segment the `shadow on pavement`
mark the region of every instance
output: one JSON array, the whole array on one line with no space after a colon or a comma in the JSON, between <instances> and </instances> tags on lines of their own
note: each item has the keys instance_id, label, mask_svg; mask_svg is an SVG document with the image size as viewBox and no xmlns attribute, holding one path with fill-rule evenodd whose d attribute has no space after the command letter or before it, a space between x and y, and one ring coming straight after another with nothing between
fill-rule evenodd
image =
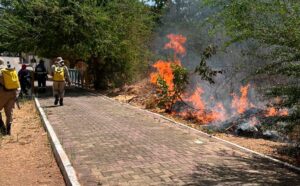
<instances>
[{"instance_id":1,"label":"shadow on pavement","mask_svg":"<svg viewBox=\"0 0 300 186\"><path fill-rule=\"evenodd\" d=\"M223 156L222 160L230 160L234 159L235 164L226 165L221 163L212 164L208 164L204 162L197 165L194 172L190 175L185 176L181 179L187 181L185 182L190 183L185 185L299 185L300 181L300 176L299 172L293 172L293 170L287 171L286 172L287 168L279 164L270 161L264 158L258 157L256 156L250 159L239 156L234 156L225 152L219 152L218 154Z\"/></svg>"},{"instance_id":2,"label":"shadow on pavement","mask_svg":"<svg viewBox=\"0 0 300 186\"><path fill-rule=\"evenodd\" d=\"M44 108L50 108L59 107L59 105L51 105L47 106L42 107Z\"/></svg>"},{"instance_id":3,"label":"shadow on pavement","mask_svg":"<svg viewBox=\"0 0 300 186\"><path fill-rule=\"evenodd\" d=\"M72 86L70 87L66 87L65 92L65 97L79 97L83 96L88 97L97 96L97 95L90 92L81 88L75 87L76 86ZM37 88L36 86L35 88L35 96L42 99L45 98L53 97L52 87L51 85L47 85L46 87L46 91L44 92L39 92Z\"/></svg>"}]
</instances>

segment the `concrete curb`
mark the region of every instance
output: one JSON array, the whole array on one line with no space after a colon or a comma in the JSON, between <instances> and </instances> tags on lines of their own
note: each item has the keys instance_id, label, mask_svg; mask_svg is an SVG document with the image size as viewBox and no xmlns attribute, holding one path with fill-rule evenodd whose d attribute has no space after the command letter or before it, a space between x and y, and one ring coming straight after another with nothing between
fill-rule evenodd
<instances>
[{"instance_id":1,"label":"concrete curb","mask_svg":"<svg viewBox=\"0 0 300 186\"><path fill-rule=\"evenodd\" d=\"M152 111L145 110L144 111L158 116L175 124L180 126L181 127L187 128L190 130L200 133L204 135L215 139L231 145L236 147L247 152L249 152L256 155L270 160L292 169L296 171L300 172L300 168L290 164L277 159L271 157L258 152L252 150L236 144L226 140L210 135L202 131L195 129L191 127L175 121L159 114L151 112Z\"/></svg>"},{"instance_id":2,"label":"concrete curb","mask_svg":"<svg viewBox=\"0 0 300 186\"><path fill-rule=\"evenodd\" d=\"M34 98L36 107L38 110L43 122L42 122L44 127L48 134L48 137L54 153L54 155L62 173L67 186L80 186L80 184L77 178L76 173L73 167L58 138L48 119L37 98L36 97Z\"/></svg>"},{"instance_id":3,"label":"concrete curb","mask_svg":"<svg viewBox=\"0 0 300 186\"><path fill-rule=\"evenodd\" d=\"M164 116L160 114L152 112L148 110L142 109L135 106L131 105L127 103L121 103L111 98L101 94L105 98L111 101L120 103L120 104L128 106L132 108L134 108L147 113L150 114L157 116L171 122L172 123L181 128L187 129L196 133L199 133L208 137L210 137L217 140L238 148L239 149L244 151L249 152L257 156L262 157L277 163L300 173L300 167L297 167L293 165L282 161L263 154L249 149L236 144L208 134L204 132L188 126L184 124L178 122Z\"/></svg>"}]
</instances>

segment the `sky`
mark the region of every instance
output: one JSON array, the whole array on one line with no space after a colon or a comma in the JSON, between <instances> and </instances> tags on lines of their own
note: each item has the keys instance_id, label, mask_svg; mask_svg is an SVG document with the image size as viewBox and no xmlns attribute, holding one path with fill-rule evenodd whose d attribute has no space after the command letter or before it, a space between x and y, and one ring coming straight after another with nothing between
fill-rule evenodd
<instances>
[{"instance_id":1,"label":"sky","mask_svg":"<svg viewBox=\"0 0 300 186\"><path fill-rule=\"evenodd\" d=\"M145 3L152 6L156 3L152 0L145 0Z\"/></svg>"}]
</instances>

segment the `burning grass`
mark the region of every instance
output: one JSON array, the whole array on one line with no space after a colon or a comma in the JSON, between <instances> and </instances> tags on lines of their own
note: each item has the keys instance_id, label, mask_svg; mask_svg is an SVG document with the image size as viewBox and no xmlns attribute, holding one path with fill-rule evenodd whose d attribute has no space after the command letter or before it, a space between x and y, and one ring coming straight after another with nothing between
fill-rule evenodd
<instances>
[{"instance_id":1,"label":"burning grass","mask_svg":"<svg viewBox=\"0 0 300 186\"><path fill-rule=\"evenodd\" d=\"M185 69L182 66L181 59L185 56L187 52L184 46L187 41L187 38L181 35L170 34L166 36L169 40L169 42L165 44L164 48L173 51L174 56L166 61L164 60L158 60L153 65L154 70L150 75L150 81L156 88L158 105L162 105L166 110L174 115L182 117L188 120L195 120L200 124L206 124L223 122L237 115L241 115L250 109L255 108L262 109L249 100L249 90L251 87L250 83L240 87L239 93L233 92L227 97L231 97L231 105L229 106L225 104L222 100L218 101L216 97L212 96L211 95L209 101L203 97L207 96L207 92L201 84L197 84L192 92L186 92L186 88L188 83L188 76L184 75L176 79L176 72L174 66ZM205 58L200 62L205 64L201 69L205 71L204 74L211 72L213 77L218 71L209 70L204 60L211 56L214 52L213 47L209 47L209 53L206 49L203 54ZM277 111L274 107L271 107L266 110L265 116L268 117L287 115L288 111L284 110ZM260 121L253 123L253 126ZM180 82L180 79L186 78ZM253 121L258 119L252 118ZM199 66L196 71L200 69ZM212 80L208 82L215 82Z\"/></svg>"},{"instance_id":2,"label":"burning grass","mask_svg":"<svg viewBox=\"0 0 300 186\"><path fill-rule=\"evenodd\" d=\"M250 141L259 147L254 149L252 145L250 149L258 151L272 156L284 160L291 158L291 162L297 162L300 154L293 156L277 155L274 149L288 145L287 143L277 143L281 145L270 145L268 151L273 153L266 153L260 149L262 145L258 142L256 143L257 138L263 137L268 138L286 140L282 136L278 136L276 132L268 130L268 126L277 124L276 118L280 116L284 116L288 115L288 109L277 110L271 103L268 108L262 104L257 105L249 99L249 93L252 88L252 84L241 85L238 91L228 94L226 100L230 100L231 104L226 103L208 92L201 83L194 84L192 90L187 91L187 87L183 84L188 82L187 80L181 81L177 78L174 66L176 67L183 68L181 60L188 52L184 46L188 39L181 35L169 34L167 37L171 40L166 43L164 49L173 51L174 56L166 60L158 60L153 65L154 70L150 75L149 80L144 80L135 85L127 87L119 91L118 99L125 97L124 102L128 102L137 106L149 109L155 112L167 114L168 116L199 129L207 131L220 132L231 134L230 139L238 140L240 145L246 144ZM203 66L196 68L205 74L209 72L213 75L202 79L209 80L210 83L213 83L212 77L218 71L209 70L202 59ZM241 138L235 135L243 135L253 138ZM212 56L205 51L203 56ZM135 90L135 93L131 92L127 90ZM228 138L220 134L220 137Z\"/></svg>"},{"instance_id":3,"label":"burning grass","mask_svg":"<svg viewBox=\"0 0 300 186\"><path fill-rule=\"evenodd\" d=\"M263 139L259 137L254 137L240 136L235 134L233 129L227 131L221 132L216 131L205 128L206 125L199 125L198 119L194 118L193 115L188 116L180 117L171 113L166 113L164 109L158 108L155 96L155 92L152 84L146 79L145 79L137 83L129 86L125 86L124 88L119 90L111 97L121 102L125 103L129 103L140 108L146 109L163 115L178 122L182 123L186 125L205 132L228 141L235 143L250 149L261 153L281 160L298 166L300 165L300 160L297 154L294 149L290 147L288 143L276 141L268 139ZM261 112L262 118L265 112ZM255 118L252 122L256 123Z\"/></svg>"}]
</instances>

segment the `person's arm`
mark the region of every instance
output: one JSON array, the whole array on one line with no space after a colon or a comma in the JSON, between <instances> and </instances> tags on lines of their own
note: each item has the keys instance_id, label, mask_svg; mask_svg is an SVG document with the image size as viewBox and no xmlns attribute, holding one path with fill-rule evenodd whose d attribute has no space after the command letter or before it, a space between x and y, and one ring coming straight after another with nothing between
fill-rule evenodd
<instances>
[{"instance_id":1,"label":"person's arm","mask_svg":"<svg viewBox=\"0 0 300 186\"><path fill-rule=\"evenodd\" d=\"M21 76L22 74L21 70L19 70L18 75L19 80L21 80Z\"/></svg>"},{"instance_id":2,"label":"person's arm","mask_svg":"<svg viewBox=\"0 0 300 186\"><path fill-rule=\"evenodd\" d=\"M55 66L53 64L51 67L50 73L53 78L54 74Z\"/></svg>"},{"instance_id":3,"label":"person's arm","mask_svg":"<svg viewBox=\"0 0 300 186\"><path fill-rule=\"evenodd\" d=\"M1 70L0 71L0 86L3 86L4 86L4 82L3 77ZM1 88L2 87L0 87L0 88Z\"/></svg>"},{"instance_id":4,"label":"person's arm","mask_svg":"<svg viewBox=\"0 0 300 186\"><path fill-rule=\"evenodd\" d=\"M42 70L43 68L43 73L47 74L47 69L44 65L43 67Z\"/></svg>"},{"instance_id":5,"label":"person's arm","mask_svg":"<svg viewBox=\"0 0 300 186\"><path fill-rule=\"evenodd\" d=\"M26 76L26 78L31 77L31 72L28 70L26 70L26 74L25 72Z\"/></svg>"},{"instance_id":6,"label":"person's arm","mask_svg":"<svg viewBox=\"0 0 300 186\"><path fill-rule=\"evenodd\" d=\"M43 75L46 79L48 77L47 74L47 70L45 66L43 66Z\"/></svg>"},{"instance_id":7,"label":"person's arm","mask_svg":"<svg viewBox=\"0 0 300 186\"><path fill-rule=\"evenodd\" d=\"M71 84L69 72L68 68L65 66L64 65L64 69L65 73L64 72L66 81L67 82L70 84Z\"/></svg>"}]
</instances>

